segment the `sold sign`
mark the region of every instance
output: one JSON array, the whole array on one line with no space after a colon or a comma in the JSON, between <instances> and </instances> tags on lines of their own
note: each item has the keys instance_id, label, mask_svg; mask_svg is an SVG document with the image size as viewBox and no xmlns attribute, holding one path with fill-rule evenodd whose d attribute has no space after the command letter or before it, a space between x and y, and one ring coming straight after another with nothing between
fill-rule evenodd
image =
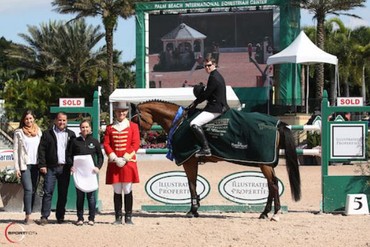
<instances>
[{"instance_id":1,"label":"sold sign","mask_svg":"<svg viewBox=\"0 0 370 247\"><path fill-rule=\"evenodd\" d=\"M337 106L363 106L363 98L361 97L338 97L337 100Z\"/></svg>"},{"instance_id":2,"label":"sold sign","mask_svg":"<svg viewBox=\"0 0 370 247\"><path fill-rule=\"evenodd\" d=\"M60 98L59 101L59 107L84 107L85 105L85 99L83 98Z\"/></svg>"}]
</instances>

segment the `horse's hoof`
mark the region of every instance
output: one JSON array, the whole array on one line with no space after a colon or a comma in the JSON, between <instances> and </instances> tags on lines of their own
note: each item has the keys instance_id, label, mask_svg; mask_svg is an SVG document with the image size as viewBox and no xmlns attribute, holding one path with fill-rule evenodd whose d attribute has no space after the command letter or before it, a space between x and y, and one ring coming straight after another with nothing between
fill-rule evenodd
<instances>
[{"instance_id":1,"label":"horse's hoof","mask_svg":"<svg viewBox=\"0 0 370 247\"><path fill-rule=\"evenodd\" d=\"M199 213L198 212L194 212L194 213L190 211L186 214L186 217L190 218L194 218L192 217L198 218L199 217Z\"/></svg>"},{"instance_id":2,"label":"horse's hoof","mask_svg":"<svg viewBox=\"0 0 370 247\"><path fill-rule=\"evenodd\" d=\"M187 211L186 217L191 218L193 217L193 215L191 211L189 211L188 213Z\"/></svg>"},{"instance_id":3,"label":"horse's hoof","mask_svg":"<svg viewBox=\"0 0 370 247\"><path fill-rule=\"evenodd\" d=\"M263 214L263 212L259 217L259 219L268 219L268 215L267 214Z\"/></svg>"},{"instance_id":4,"label":"horse's hoof","mask_svg":"<svg viewBox=\"0 0 370 247\"><path fill-rule=\"evenodd\" d=\"M274 214L271 219L271 221L275 221L276 222L280 221L280 219L279 215L275 214Z\"/></svg>"}]
</instances>

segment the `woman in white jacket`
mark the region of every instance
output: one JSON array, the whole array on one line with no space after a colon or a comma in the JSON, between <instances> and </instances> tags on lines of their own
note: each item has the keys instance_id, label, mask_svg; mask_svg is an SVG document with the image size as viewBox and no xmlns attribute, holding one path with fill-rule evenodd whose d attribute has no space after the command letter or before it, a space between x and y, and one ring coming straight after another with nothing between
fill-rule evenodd
<instances>
[{"instance_id":1,"label":"woman in white jacket","mask_svg":"<svg viewBox=\"0 0 370 247\"><path fill-rule=\"evenodd\" d=\"M35 198L36 190L39 177L39 172L37 155L38 149L39 144L42 133L40 129L35 122L35 117L34 113L30 110L26 110L23 114L20 123L19 128L16 129L14 133L14 156L15 166L17 177L21 177L21 182L24 189L24 203L25 217L24 224L29 224L33 221L30 218Z\"/></svg>"}]
</instances>

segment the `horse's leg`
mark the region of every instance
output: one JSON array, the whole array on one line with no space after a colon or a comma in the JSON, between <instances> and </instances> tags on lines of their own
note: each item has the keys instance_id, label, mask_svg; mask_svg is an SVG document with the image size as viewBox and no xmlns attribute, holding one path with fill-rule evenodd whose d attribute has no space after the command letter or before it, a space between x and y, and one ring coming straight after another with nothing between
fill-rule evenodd
<instances>
[{"instance_id":1,"label":"horse's leg","mask_svg":"<svg viewBox=\"0 0 370 247\"><path fill-rule=\"evenodd\" d=\"M274 214L271 220L278 221L279 219L279 214L281 206L280 207L280 202L278 184L278 180L275 174L274 168L270 166L264 165L260 165L260 168L262 172L267 180L269 193L268 192L268 197L266 205L264 210L261 214L259 218L264 219L268 218L268 213L271 211L272 207L272 202L274 199Z\"/></svg>"},{"instance_id":2,"label":"horse's leg","mask_svg":"<svg viewBox=\"0 0 370 247\"><path fill-rule=\"evenodd\" d=\"M191 208L189 212L187 213L187 217L199 217L199 213L197 212L200 205L199 201L199 197L197 194L196 190L196 186L198 171L198 164L196 159L190 159L190 160L186 162L183 166L186 174L187 176L189 187L191 198Z\"/></svg>"},{"instance_id":3,"label":"horse's leg","mask_svg":"<svg viewBox=\"0 0 370 247\"><path fill-rule=\"evenodd\" d=\"M273 171L274 176L273 179L273 185L274 195L273 193L274 199L274 214L271 219L273 221L278 221L280 220L279 215L280 217L281 208L280 199L278 183L278 179L275 174L274 169Z\"/></svg>"}]
</instances>

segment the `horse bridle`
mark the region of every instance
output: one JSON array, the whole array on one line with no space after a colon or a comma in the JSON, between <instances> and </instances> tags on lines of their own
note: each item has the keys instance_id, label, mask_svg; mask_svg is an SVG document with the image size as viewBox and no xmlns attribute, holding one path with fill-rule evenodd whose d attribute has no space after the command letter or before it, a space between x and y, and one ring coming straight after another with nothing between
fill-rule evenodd
<instances>
[{"instance_id":1,"label":"horse bridle","mask_svg":"<svg viewBox=\"0 0 370 247\"><path fill-rule=\"evenodd\" d=\"M143 131L142 124L141 126L141 121L151 126L154 123L149 123L146 119L142 117L142 114L139 109L136 105L134 105L135 109L135 114L130 118L133 119L135 117L137 117L137 123L139 127L140 133L144 132Z\"/></svg>"}]
</instances>

